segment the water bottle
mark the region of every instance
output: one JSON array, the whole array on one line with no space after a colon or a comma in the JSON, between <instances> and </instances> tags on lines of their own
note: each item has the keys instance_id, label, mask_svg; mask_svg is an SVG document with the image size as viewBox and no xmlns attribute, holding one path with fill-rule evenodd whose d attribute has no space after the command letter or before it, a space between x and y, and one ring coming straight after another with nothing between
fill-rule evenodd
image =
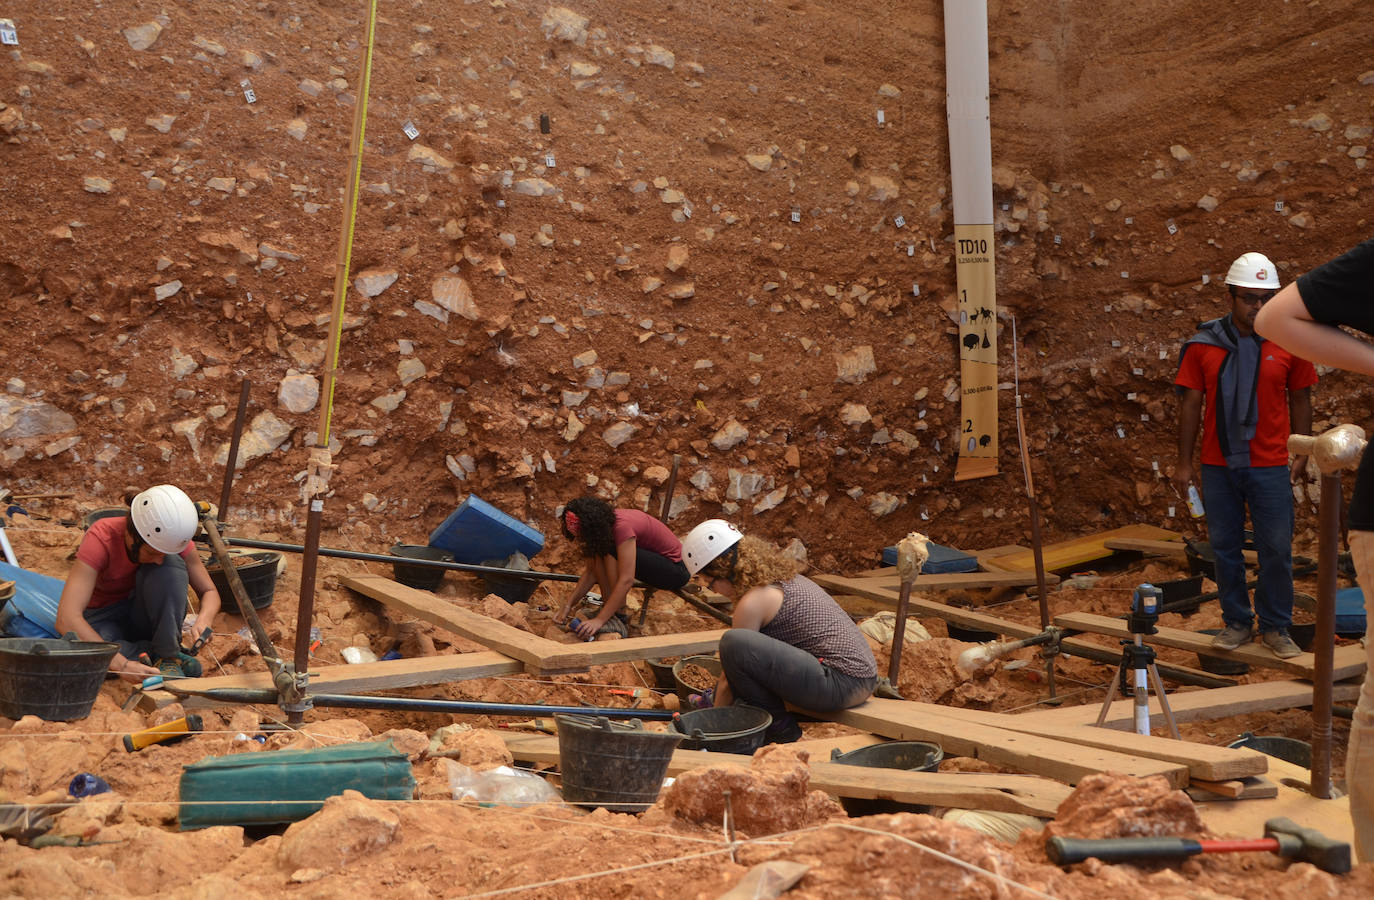
<instances>
[{"instance_id":1,"label":"water bottle","mask_svg":"<svg viewBox=\"0 0 1374 900\"><path fill-rule=\"evenodd\" d=\"M1187 491L1187 503L1189 511L1194 518L1203 517L1206 513L1199 493L1195 485L1189 484Z\"/></svg>"}]
</instances>

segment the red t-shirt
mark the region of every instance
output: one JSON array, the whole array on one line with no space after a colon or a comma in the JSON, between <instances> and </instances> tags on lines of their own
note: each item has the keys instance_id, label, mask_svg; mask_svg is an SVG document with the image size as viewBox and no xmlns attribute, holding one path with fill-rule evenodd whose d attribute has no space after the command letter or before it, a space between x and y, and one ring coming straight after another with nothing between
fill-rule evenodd
<instances>
[{"instance_id":1,"label":"red t-shirt","mask_svg":"<svg viewBox=\"0 0 1374 900\"><path fill-rule=\"evenodd\" d=\"M88 608L101 608L123 601L133 592L137 565L130 561L124 542L126 530L127 516L109 516L95 521L86 532L76 554L76 559L92 567L98 575ZM191 542L179 555L188 562L196 556L195 545Z\"/></svg>"},{"instance_id":2,"label":"red t-shirt","mask_svg":"<svg viewBox=\"0 0 1374 900\"><path fill-rule=\"evenodd\" d=\"M1290 433L1287 392L1310 387L1317 382L1316 368L1309 362L1292 355L1272 341L1264 341L1260 350L1260 368L1257 391L1258 421L1255 436L1249 443L1250 465L1254 467L1289 465L1287 439ZM1227 353L1223 348L1199 343L1186 345L1175 382L1177 386L1204 391L1203 436L1201 458L1202 464L1226 466L1226 462L1218 441L1215 415L1219 368Z\"/></svg>"},{"instance_id":3,"label":"red t-shirt","mask_svg":"<svg viewBox=\"0 0 1374 900\"><path fill-rule=\"evenodd\" d=\"M682 562L682 545L673 532L657 519L642 511L631 509L616 509L615 514L615 522L613 530L613 539L617 547L628 539L635 539L637 547L652 551L674 562Z\"/></svg>"}]
</instances>

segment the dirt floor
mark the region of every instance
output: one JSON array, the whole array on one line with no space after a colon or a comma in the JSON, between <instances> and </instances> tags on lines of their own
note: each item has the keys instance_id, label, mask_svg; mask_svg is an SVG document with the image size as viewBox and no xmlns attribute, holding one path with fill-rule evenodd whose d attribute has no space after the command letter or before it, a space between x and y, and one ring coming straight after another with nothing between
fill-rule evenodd
<instances>
[{"instance_id":1,"label":"dirt floor","mask_svg":"<svg viewBox=\"0 0 1374 900\"><path fill-rule=\"evenodd\" d=\"M57 1L5 10L17 31L0 69L0 285L0 486L17 494L72 493L7 513L7 531L24 566L63 576L84 515L133 488L168 480L218 502L242 384L250 382L243 445L227 516L233 536L302 542L307 451L326 429L337 466L324 514L324 545L383 554L396 541L419 543L471 493L551 535L535 566L567 572L576 562L553 526L557 507L583 491L657 512L675 454L682 462L669 521L677 532L717 515L782 545L799 540L815 572L846 573L877 566L880 550L914 529L966 550L1031 541L1011 395L1018 376L1046 541L1142 522L1203 537L1168 481L1176 454L1171 382L1181 340L1226 308L1218 282L1239 253L1259 249L1276 261L1284 282L1369 235L1367 149L1374 127L1373 27L1358 0L1263 5L999 0L988 2L1001 406L999 475L954 483L955 445L961 422L941 4L772 0L539 4L510 0L380 3L350 276L331 406L322 398L351 127L360 94L366 4L333 0L215 4ZM10 800L49 798L81 770L106 776L118 795L64 814L64 832L121 843L37 851L2 845L6 894L292 893L327 897L365 882L379 897L521 889L530 896L719 896L754 864L776 856L812 864L799 896L1017 893L930 857L925 843L1053 896L1172 896L1374 892L1364 868L1346 882L1252 856L1210 858L1174 869L1051 868L1035 841L1006 846L928 816L853 822L816 815L786 840L722 851L719 822L688 822L662 804L641 818L556 808L516 811L454 805L440 760L416 764L425 803L399 807L345 799L283 837L174 830L176 780L185 762L263 747L248 739L275 714L207 716L206 735L126 756L118 736L179 712L121 713L128 687L108 682L90 719L68 725L23 722L0 734L0 788ZM334 574L388 568L323 559L316 608L319 665L340 664L349 646L410 656L482 649L339 589ZM920 699L1006 711L1034 706L1046 690L1034 663L972 683L957 674L942 622L929 620L933 641L905 652L903 690ZM607 687L652 685L646 666L622 664L575 677L486 679L407 691L417 696L615 706ZM1102 566L1095 587L1056 590L1052 610L1122 614L1136 583L1181 576L1181 564L1132 562ZM511 609L484 600L475 580L449 575L439 595L565 641L550 619L566 589L551 584ZM407 748L453 719L436 715L314 715L314 743L401 731ZM1371 399L1363 381L1325 370L1314 394L1315 428L1364 419ZM1310 738L1310 717L1299 711L1184 725L1187 738L1221 744L1246 731ZM260 670L236 617L222 616L206 659L216 673ZM300 568L294 556L264 617L282 647L294 640ZM1062 659L1060 691L1096 703L1112 667ZM1038 621L1035 601L1014 593L950 598L1023 622ZM1316 481L1298 491L1295 554L1316 555ZM713 627L698 611L658 598L650 634ZM1219 627L1215 605L1205 606L1178 627ZM615 867L629 871L541 888L533 884ZM485 767L500 756L475 737L467 759ZM1336 777L1343 776L1344 721L1336 719ZM1012 369L1011 315L1016 315L1020 372ZM831 737L836 725L805 724L807 737ZM1160 659L1196 666L1195 656L1163 650ZM861 825L900 837L834 831Z\"/></svg>"}]
</instances>

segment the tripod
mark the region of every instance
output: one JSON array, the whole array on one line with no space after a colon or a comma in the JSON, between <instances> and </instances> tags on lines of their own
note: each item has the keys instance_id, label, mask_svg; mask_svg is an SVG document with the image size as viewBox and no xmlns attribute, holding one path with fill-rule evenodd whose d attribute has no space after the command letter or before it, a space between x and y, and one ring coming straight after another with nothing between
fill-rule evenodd
<instances>
[{"instance_id":1,"label":"tripod","mask_svg":"<svg viewBox=\"0 0 1374 900\"><path fill-rule=\"evenodd\" d=\"M1122 640L1123 652L1117 675L1112 684L1120 690L1123 697L1130 696L1134 699L1135 731L1139 734L1150 736L1149 707L1149 685L1152 683L1171 736L1176 740L1180 737L1155 660L1155 650L1142 642L1142 635L1156 633L1155 626L1162 594L1159 588L1147 583L1139 586L1134 593L1128 625L1133 640ZM1109 686L1096 723L1100 727L1105 721L1116 692L1113 686ZM1132 673L1132 691L1127 690L1127 669Z\"/></svg>"}]
</instances>

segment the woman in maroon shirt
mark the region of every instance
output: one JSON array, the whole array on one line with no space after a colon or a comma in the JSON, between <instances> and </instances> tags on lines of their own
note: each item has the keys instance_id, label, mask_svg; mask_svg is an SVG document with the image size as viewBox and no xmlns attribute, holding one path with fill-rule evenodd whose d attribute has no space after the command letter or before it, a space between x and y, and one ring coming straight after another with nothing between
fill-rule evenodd
<instances>
[{"instance_id":1,"label":"woman in maroon shirt","mask_svg":"<svg viewBox=\"0 0 1374 900\"><path fill-rule=\"evenodd\" d=\"M582 575L555 621L562 623L595 585L600 585L604 598L601 608L595 617L580 622L576 632L581 638L590 639L599 633L614 632L626 637L629 626L623 611L629 591L637 579L646 585L666 590L676 590L684 586L690 577L682 559L682 545L673 532L655 518L639 510L614 508L598 498L582 497L570 501L560 515L561 530L566 538L580 545L586 560Z\"/></svg>"}]
</instances>

